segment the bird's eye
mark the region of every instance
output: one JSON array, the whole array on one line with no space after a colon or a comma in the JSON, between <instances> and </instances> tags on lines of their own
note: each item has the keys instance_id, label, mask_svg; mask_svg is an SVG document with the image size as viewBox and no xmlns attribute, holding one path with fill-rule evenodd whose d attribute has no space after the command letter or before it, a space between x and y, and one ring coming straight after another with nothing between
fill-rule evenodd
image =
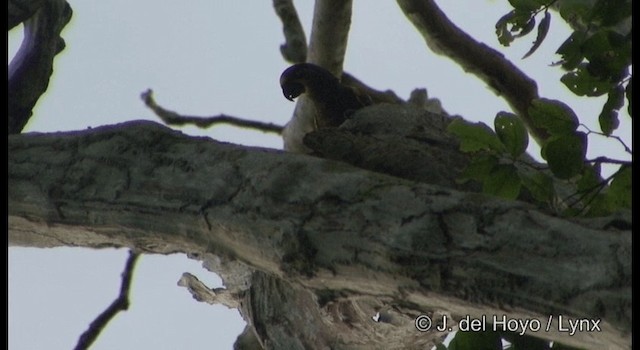
<instances>
[{"instance_id":1,"label":"bird's eye","mask_svg":"<svg viewBox=\"0 0 640 350\"><path fill-rule=\"evenodd\" d=\"M283 94L288 100L293 101L293 99L299 96L303 93L305 92L305 90L304 85L296 82L289 82L291 83L287 83L282 86Z\"/></svg>"}]
</instances>

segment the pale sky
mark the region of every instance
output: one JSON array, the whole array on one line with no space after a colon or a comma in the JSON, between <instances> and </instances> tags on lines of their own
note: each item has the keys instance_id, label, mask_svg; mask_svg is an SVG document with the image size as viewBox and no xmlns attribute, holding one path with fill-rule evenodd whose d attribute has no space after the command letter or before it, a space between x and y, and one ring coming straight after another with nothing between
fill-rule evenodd
<instances>
[{"instance_id":1,"label":"pale sky","mask_svg":"<svg viewBox=\"0 0 640 350\"><path fill-rule=\"evenodd\" d=\"M220 113L283 124L290 118L294 104L284 99L278 84L279 75L288 65L280 55L279 46L284 40L280 23L272 8L272 1L247 1L193 0L188 2L139 0L85 1L72 0L73 18L63 33L67 47L56 59L49 91L40 100L26 131L75 130L138 119L158 120L143 104L138 95L149 88L154 89L156 101L164 107L185 114L208 116ZM36 249L12 247L9 251L9 349L71 349L91 321L113 301L120 287L120 275L127 256L127 250L92 250L77 248ZM430 97L439 98L447 111L473 121L483 121L492 127L496 112L509 109L506 103L489 91L483 83L445 58L431 53L418 33L392 0L355 0L345 70L376 89L393 89L400 97L407 98L414 88L426 87ZM200 267L200 263L180 255L164 256L145 256L140 259L134 277L131 308L114 319L91 349L229 349L244 326L238 311L196 302L177 282L183 272L191 272L212 288L221 286L220 278ZM535 38L535 32L506 48L499 46L495 33L494 23L509 10L507 0L440 0L439 4L452 20L478 40L500 51L537 82L540 96L562 100L571 106L583 122L594 130L599 130L597 120L604 98L578 98L559 82L562 70L548 65L560 58L553 53L569 34L564 21L554 12L549 35L538 51L526 60L520 60ZM282 148L280 137L224 126L207 130L185 127L183 133L209 136L213 139L247 145ZM616 142L597 137L589 139L589 158L605 154L623 159L628 159ZM294 1L308 36L310 32L313 1ZM617 135L631 145L630 118L624 113ZM21 40L21 28L10 32L9 53L12 58ZM531 146L530 151L538 158L538 147Z\"/></svg>"}]
</instances>

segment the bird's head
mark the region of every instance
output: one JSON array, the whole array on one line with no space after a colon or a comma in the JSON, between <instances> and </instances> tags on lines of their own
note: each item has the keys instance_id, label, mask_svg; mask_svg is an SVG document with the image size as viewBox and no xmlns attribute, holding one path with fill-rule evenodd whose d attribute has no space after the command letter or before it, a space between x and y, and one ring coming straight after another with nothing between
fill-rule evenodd
<instances>
[{"instance_id":1,"label":"bird's head","mask_svg":"<svg viewBox=\"0 0 640 350\"><path fill-rule=\"evenodd\" d=\"M291 66L282 73L280 79L280 84L285 98L292 101L297 97L304 93L311 94L317 94L329 90L336 89L340 84L338 79L327 70L314 64L308 63L299 63Z\"/></svg>"},{"instance_id":2,"label":"bird's head","mask_svg":"<svg viewBox=\"0 0 640 350\"><path fill-rule=\"evenodd\" d=\"M305 87L303 83L292 81L290 81L285 83L281 83L282 90L285 97L287 99L294 102L294 98L298 97L299 96L303 93L305 92Z\"/></svg>"},{"instance_id":3,"label":"bird's head","mask_svg":"<svg viewBox=\"0 0 640 350\"><path fill-rule=\"evenodd\" d=\"M305 73L306 69L302 66L298 65L293 65L285 70L281 75L280 79L280 83L284 97L289 100L292 101L306 91L305 86L303 82L306 77Z\"/></svg>"}]
</instances>

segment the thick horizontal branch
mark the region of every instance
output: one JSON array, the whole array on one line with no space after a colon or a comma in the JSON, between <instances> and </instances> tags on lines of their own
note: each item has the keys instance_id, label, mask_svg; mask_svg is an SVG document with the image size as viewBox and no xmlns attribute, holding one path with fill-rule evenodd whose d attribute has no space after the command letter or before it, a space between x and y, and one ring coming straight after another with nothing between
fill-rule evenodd
<instances>
[{"instance_id":1,"label":"thick horizontal branch","mask_svg":"<svg viewBox=\"0 0 640 350\"><path fill-rule=\"evenodd\" d=\"M125 246L145 252L161 253L182 252L194 255L215 254L243 262L254 269L276 276L299 288L393 299L417 312L443 310L458 316L505 315L510 318L535 318L545 322L550 314L601 320L599 332L579 332L572 336L553 325L550 331L532 334L582 347L622 349L630 345L631 305L631 231L604 230L602 220L573 222L545 214L523 203L504 201L413 182L360 169L337 162L271 150L238 146L183 135L151 122L132 122L124 124L70 133L14 135L9 137L9 231L9 244L40 247L61 246L83 246L88 247Z\"/></svg>"}]
</instances>

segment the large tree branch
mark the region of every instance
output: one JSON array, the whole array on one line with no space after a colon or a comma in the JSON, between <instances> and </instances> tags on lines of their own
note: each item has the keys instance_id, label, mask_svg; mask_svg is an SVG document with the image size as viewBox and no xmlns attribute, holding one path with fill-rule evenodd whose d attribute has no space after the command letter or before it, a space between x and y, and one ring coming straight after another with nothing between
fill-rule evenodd
<instances>
[{"instance_id":1,"label":"large tree branch","mask_svg":"<svg viewBox=\"0 0 640 350\"><path fill-rule=\"evenodd\" d=\"M473 73L491 87L495 93L503 97L516 113L520 116L532 135L539 142L545 140L548 136L545 130L534 126L528 112L532 100L538 97L537 87L535 82L497 51L482 43L478 42L451 22L433 0L396 0L404 13L422 35L429 47L433 52L447 56L462 67L467 72Z\"/></svg>"},{"instance_id":2,"label":"large tree branch","mask_svg":"<svg viewBox=\"0 0 640 350\"><path fill-rule=\"evenodd\" d=\"M263 273L250 278L257 285L267 285L273 290L299 291L294 299L319 318L307 317L328 338L341 331L367 335L370 342L383 346L386 338L376 335L384 329L385 333L411 335L412 342L427 336L414 331L411 321L417 314L450 314L455 320L463 316L505 315L509 318L535 318L545 323L550 314L600 320L601 332L579 332L571 337L553 324L549 332L539 332L532 335L583 347L621 349L630 345L631 303L631 231L604 230L602 220L574 222L545 214L524 203L504 201L395 178L327 160L264 149L242 147L184 135L150 122L134 122L71 133L14 135L9 137L9 241L11 245L104 247L123 246L154 253L185 252L202 259L213 254L244 264ZM280 327L287 327L290 337L318 349L324 342L311 342L316 333L297 333L295 318L270 326L271 314L260 307L259 294L265 289L253 289L237 294L246 301L242 307L260 339L284 339ZM330 310L335 305L352 305L348 312L353 320L378 310L390 314L387 325L372 323L350 328ZM345 298L352 304L338 303Z\"/></svg>"},{"instance_id":3,"label":"large tree branch","mask_svg":"<svg viewBox=\"0 0 640 350\"><path fill-rule=\"evenodd\" d=\"M10 30L19 24L25 21L29 18L34 15L37 10L44 4L45 0L8 0L8 10L7 14L8 22L8 30Z\"/></svg>"},{"instance_id":4,"label":"large tree branch","mask_svg":"<svg viewBox=\"0 0 640 350\"><path fill-rule=\"evenodd\" d=\"M39 6L29 9L22 9L28 14L16 14L14 20L23 19L28 15L32 15L24 23L24 37L23 42L18 52L11 62L8 69L8 133L13 134L21 132L31 116L32 110L40 97L47 89L50 77L53 71L53 58L64 48L65 43L60 34L62 30L70 20L72 12L68 3L63 0L47 0ZM10 12L9 17L11 27L12 16ZM18 5L15 1L9 4ZM30 13L35 9L35 14ZM38 4L35 0L32 4Z\"/></svg>"}]
</instances>

